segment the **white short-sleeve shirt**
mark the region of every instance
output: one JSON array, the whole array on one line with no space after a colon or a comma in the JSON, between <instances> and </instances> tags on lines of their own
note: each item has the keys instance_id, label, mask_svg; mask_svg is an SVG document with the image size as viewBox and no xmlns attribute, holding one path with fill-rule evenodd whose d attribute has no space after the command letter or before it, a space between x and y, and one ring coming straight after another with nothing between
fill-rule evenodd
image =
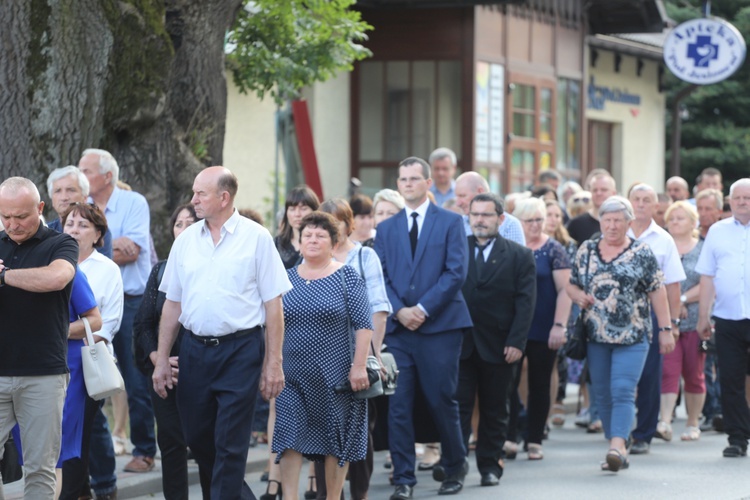
<instances>
[{"instance_id":1,"label":"white short-sleeve shirt","mask_svg":"<svg viewBox=\"0 0 750 500\"><path fill-rule=\"evenodd\" d=\"M716 294L716 299L713 310L713 315L722 319L736 321L750 318L750 224L743 225L733 217L716 222L710 227L695 269L699 274L713 277Z\"/></svg>"},{"instance_id":2,"label":"white short-sleeve shirt","mask_svg":"<svg viewBox=\"0 0 750 500\"><path fill-rule=\"evenodd\" d=\"M264 303L289 291L292 287L270 233L262 226L242 216L236 210L221 228L219 242L215 245L205 221L201 221L187 228L176 240L172 248L159 289L166 294L167 299L181 303L181 313L179 321L185 328L200 336L220 336L251 328L265 323Z\"/></svg>"},{"instance_id":3,"label":"white short-sleeve shirt","mask_svg":"<svg viewBox=\"0 0 750 500\"><path fill-rule=\"evenodd\" d=\"M671 235L652 220L648 228L637 239L632 229L628 229L627 235L631 238L646 243L651 248L664 275L664 283L667 285L674 283L678 283L686 279L686 277L676 245Z\"/></svg>"},{"instance_id":4,"label":"white short-sleeve shirt","mask_svg":"<svg viewBox=\"0 0 750 500\"><path fill-rule=\"evenodd\" d=\"M111 342L119 330L123 314L124 303L123 284L119 266L105 256L94 250L88 258L79 264L79 268L86 276L96 300L102 319L102 327L100 331L95 333Z\"/></svg>"}]
</instances>

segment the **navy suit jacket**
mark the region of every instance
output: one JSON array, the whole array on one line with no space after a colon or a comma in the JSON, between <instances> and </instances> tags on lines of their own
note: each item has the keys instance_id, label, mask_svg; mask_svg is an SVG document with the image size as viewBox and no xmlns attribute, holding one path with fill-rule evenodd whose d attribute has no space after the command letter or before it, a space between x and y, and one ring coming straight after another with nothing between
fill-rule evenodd
<instances>
[{"instance_id":1,"label":"navy suit jacket","mask_svg":"<svg viewBox=\"0 0 750 500\"><path fill-rule=\"evenodd\" d=\"M461 291L468 270L468 251L462 217L456 214L430 204L427 210L413 260L412 256L405 209L378 225L374 248L381 259L387 294L395 313L403 308L421 304L429 315L418 331L427 334L467 328L473 325ZM386 334L403 328L394 314L387 323Z\"/></svg>"}]
</instances>

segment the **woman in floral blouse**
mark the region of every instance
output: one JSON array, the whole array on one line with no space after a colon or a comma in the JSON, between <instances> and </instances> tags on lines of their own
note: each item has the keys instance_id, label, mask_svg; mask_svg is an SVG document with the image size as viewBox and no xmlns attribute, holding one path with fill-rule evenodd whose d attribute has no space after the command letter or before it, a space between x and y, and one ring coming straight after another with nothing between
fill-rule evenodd
<instances>
[{"instance_id":1,"label":"woman in floral blouse","mask_svg":"<svg viewBox=\"0 0 750 500\"><path fill-rule=\"evenodd\" d=\"M631 239L625 234L634 218L631 203L625 198L613 195L603 203L599 211L602 237L586 241L579 250L572 268L568 292L572 300L583 309L588 341L588 360L593 386L609 448L602 469L614 472L628 467L626 440L629 436L635 414L635 391L643 368L652 334L659 334L660 351L665 354L675 349L663 276L655 257L648 245ZM660 326L659 333L652 332L651 309L652 304Z\"/></svg>"}]
</instances>

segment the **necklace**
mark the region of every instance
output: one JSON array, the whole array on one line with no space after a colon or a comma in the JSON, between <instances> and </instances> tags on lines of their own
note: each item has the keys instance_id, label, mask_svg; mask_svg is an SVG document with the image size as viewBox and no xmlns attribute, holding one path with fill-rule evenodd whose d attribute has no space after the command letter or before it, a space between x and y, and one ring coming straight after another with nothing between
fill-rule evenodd
<instances>
[{"instance_id":1,"label":"necklace","mask_svg":"<svg viewBox=\"0 0 750 500\"><path fill-rule=\"evenodd\" d=\"M310 268L310 267L306 262L305 265L307 269L311 271L318 271L312 275L314 276L304 280L306 285L310 285L312 281L319 279L323 276L324 272L331 264L332 260L329 260L327 264L321 268L317 269Z\"/></svg>"}]
</instances>

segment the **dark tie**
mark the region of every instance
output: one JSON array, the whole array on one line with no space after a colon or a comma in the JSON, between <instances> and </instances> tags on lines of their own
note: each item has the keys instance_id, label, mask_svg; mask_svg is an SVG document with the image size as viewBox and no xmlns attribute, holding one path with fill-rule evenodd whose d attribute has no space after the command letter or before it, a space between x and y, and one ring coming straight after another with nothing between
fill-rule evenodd
<instances>
[{"instance_id":1,"label":"dark tie","mask_svg":"<svg viewBox=\"0 0 750 500\"><path fill-rule=\"evenodd\" d=\"M483 269L485 262L484 251L490 242L489 241L483 245L477 243L476 247L478 251L476 258L476 271L477 277L481 277Z\"/></svg>"},{"instance_id":2,"label":"dark tie","mask_svg":"<svg viewBox=\"0 0 750 500\"><path fill-rule=\"evenodd\" d=\"M420 215L416 212L412 212L411 216L413 219L412 225L410 230L409 235L411 246L412 257L414 257L417 245L418 239L418 235L419 227L418 229L417 219Z\"/></svg>"}]
</instances>

